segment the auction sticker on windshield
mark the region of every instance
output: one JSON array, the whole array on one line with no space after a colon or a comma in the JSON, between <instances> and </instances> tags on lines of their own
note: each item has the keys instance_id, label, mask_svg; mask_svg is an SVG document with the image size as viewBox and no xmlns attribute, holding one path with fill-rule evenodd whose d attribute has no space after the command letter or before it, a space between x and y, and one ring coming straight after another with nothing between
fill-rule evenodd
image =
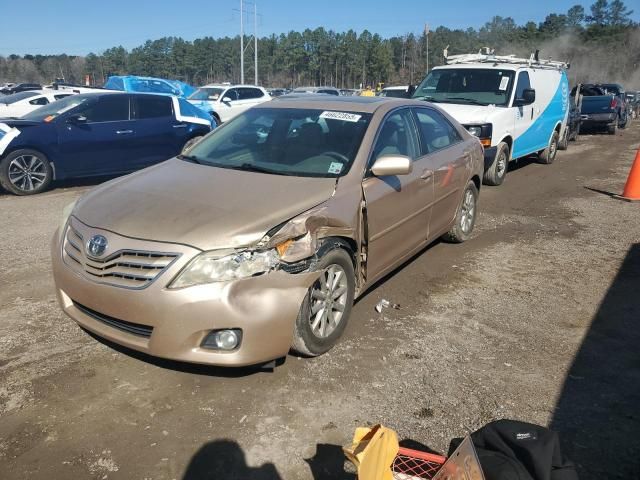
<instances>
[{"instance_id":1,"label":"auction sticker on windshield","mask_svg":"<svg viewBox=\"0 0 640 480\"><path fill-rule=\"evenodd\" d=\"M506 91L509 81L509 77L507 76L505 76L501 78L501 81L499 86L499 90L502 91Z\"/></svg>"},{"instance_id":2,"label":"auction sticker on windshield","mask_svg":"<svg viewBox=\"0 0 640 480\"><path fill-rule=\"evenodd\" d=\"M328 173L331 174L339 174L343 168L343 164L338 162L332 162L329 167L328 169Z\"/></svg>"},{"instance_id":3,"label":"auction sticker on windshield","mask_svg":"<svg viewBox=\"0 0 640 480\"><path fill-rule=\"evenodd\" d=\"M361 117L361 115L345 112L329 111L325 111L320 114L319 118L328 119L339 120L351 122L358 122Z\"/></svg>"},{"instance_id":4,"label":"auction sticker on windshield","mask_svg":"<svg viewBox=\"0 0 640 480\"><path fill-rule=\"evenodd\" d=\"M0 155L3 153L11 141L21 133L18 129L10 127L4 123L0 123Z\"/></svg>"}]
</instances>

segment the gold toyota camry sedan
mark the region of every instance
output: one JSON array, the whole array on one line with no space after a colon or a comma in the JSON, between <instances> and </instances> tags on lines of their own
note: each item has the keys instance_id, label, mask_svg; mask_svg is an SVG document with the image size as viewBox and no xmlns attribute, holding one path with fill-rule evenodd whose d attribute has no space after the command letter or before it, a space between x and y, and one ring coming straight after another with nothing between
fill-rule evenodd
<instances>
[{"instance_id":1,"label":"gold toyota camry sedan","mask_svg":"<svg viewBox=\"0 0 640 480\"><path fill-rule=\"evenodd\" d=\"M426 102L385 98L313 96L284 97L253 108L220 127L178 157L99 186L68 207L52 242L53 269L59 301L64 312L86 329L113 342L159 357L211 365L240 366L264 363L286 355L290 348L306 356L322 355L338 341L347 326L354 300L376 281L439 237L458 243L468 239L473 230L483 169L483 150L478 140L444 112Z\"/></svg>"}]
</instances>

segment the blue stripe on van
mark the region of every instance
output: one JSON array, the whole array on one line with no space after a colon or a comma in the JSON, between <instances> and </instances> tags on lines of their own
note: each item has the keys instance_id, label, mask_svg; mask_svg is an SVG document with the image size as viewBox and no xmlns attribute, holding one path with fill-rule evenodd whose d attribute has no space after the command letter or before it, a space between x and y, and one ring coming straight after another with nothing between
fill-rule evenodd
<instances>
[{"instance_id":1,"label":"blue stripe on van","mask_svg":"<svg viewBox=\"0 0 640 480\"><path fill-rule=\"evenodd\" d=\"M542 113L524 133L515 139L513 149L512 158L518 158L546 148L554 128L558 122L564 122L568 113L569 91L569 87L567 77L564 71L557 89L550 103Z\"/></svg>"}]
</instances>

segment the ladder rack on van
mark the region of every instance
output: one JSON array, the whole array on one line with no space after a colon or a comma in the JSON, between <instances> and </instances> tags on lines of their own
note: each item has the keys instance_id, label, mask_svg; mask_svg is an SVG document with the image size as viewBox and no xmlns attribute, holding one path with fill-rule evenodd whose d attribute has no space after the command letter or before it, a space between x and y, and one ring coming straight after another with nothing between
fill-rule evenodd
<instances>
[{"instance_id":1,"label":"ladder rack on van","mask_svg":"<svg viewBox=\"0 0 640 480\"><path fill-rule=\"evenodd\" d=\"M537 68L544 68L561 70L569 68L569 63L549 60L542 60L537 58L537 53L532 53L529 59L519 58L514 55L498 56L490 52L488 53L465 54L448 56L446 48L444 52L445 65L460 64L485 63L522 65Z\"/></svg>"}]
</instances>

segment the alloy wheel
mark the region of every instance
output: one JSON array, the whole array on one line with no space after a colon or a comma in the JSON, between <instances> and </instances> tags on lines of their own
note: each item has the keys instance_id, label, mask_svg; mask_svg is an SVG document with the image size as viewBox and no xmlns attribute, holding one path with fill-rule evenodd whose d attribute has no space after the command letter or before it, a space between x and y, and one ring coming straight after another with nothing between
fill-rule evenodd
<instances>
[{"instance_id":1,"label":"alloy wheel","mask_svg":"<svg viewBox=\"0 0 640 480\"><path fill-rule=\"evenodd\" d=\"M473 228L475 213L475 197L473 192L471 189L467 189L465 194L461 208L462 210L461 212L460 227L465 234L469 234Z\"/></svg>"},{"instance_id":2,"label":"alloy wheel","mask_svg":"<svg viewBox=\"0 0 640 480\"><path fill-rule=\"evenodd\" d=\"M34 191L44 184L47 179L47 171L44 161L35 155L22 155L15 158L10 162L8 170L8 177L10 182L18 189L27 192Z\"/></svg>"},{"instance_id":3,"label":"alloy wheel","mask_svg":"<svg viewBox=\"0 0 640 480\"><path fill-rule=\"evenodd\" d=\"M344 270L340 265L331 264L323 273L313 286L311 292L311 300L309 322L314 335L319 338L327 338L337 327L342 320L345 309L348 296L348 281L347 276Z\"/></svg>"}]
</instances>

